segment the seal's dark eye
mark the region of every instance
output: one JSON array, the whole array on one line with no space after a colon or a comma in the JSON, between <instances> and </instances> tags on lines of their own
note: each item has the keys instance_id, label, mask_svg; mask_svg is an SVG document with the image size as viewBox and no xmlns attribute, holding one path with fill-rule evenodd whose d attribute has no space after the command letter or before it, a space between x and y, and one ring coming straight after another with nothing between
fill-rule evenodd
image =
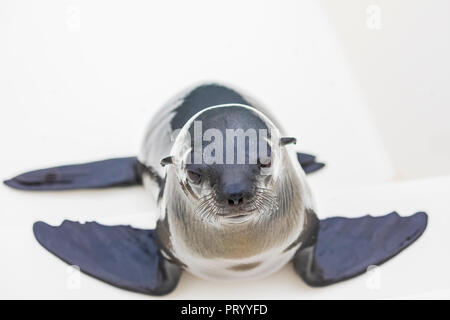
<instances>
[{"instance_id":1,"label":"seal's dark eye","mask_svg":"<svg viewBox=\"0 0 450 320\"><path fill-rule=\"evenodd\" d=\"M196 183L196 184L200 183L201 179L201 174L195 171L191 170L187 170L187 174L188 178L192 183Z\"/></svg>"},{"instance_id":2,"label":"seal's dark eye","mask_svg":"<svg viewBox=\"0 0 450 320\"><path fill-rule=\"evenodd\" d=\"M258 165L262 168L270 168L272 164L270 159L266 159L263 161L262 162L259 158L258 160Z\"/></svg>"}]
</instances>

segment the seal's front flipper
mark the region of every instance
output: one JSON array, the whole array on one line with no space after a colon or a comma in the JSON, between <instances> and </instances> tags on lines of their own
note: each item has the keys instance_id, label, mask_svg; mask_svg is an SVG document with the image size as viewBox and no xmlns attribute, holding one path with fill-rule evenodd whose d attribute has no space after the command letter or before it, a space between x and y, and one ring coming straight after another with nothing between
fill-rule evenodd
<instances>
[{"instance_id":1,"label":"seal's front flipper","mask_svg":"<svg viewBox=\"0 0 450 320\"><path fill-rule=\"evenodd\" d=\"M427 215L422 211L408 217L400 217L395 211L387 215L379 217L366 216L358 218L350 218L334 217L319 221L319 230L316 245L302 248L296 254L293 261L295 270L308 285L315 286L325 286L362 274L370 265L379 265L393 257L416 240L425 230L427 223Z\"/></svg>"},{"instance_id":2,"label":"seal's front flipper","mask_svg":"<svg viewBox=\"0 0 450 320\"><path fill-rule=\"evenodd\" d=\"M136 157L126 157L73 165L68 165L38 170L25 173L3 182L7 185L14 188L24 190L61 190L82 189L103 188L119 186L127 186L141 184L141 179L138 172L139 168L139 163Z\"/></svg>"},{"instance_id":3,"label":"seal's front flipper","mask_svg":"<svg viewBox=\"0 0 450 320\"><path fill-rule=\"evenodd\" d=\"M177 286L181 272L181 268L163 258L156 243L154 230L148 230L136 229L129 226L104 226L92 221L85 224L65 220L60 226L54 227L42 222L36 222L33 227L34 234L39 243L48 250L69 264L78 266L80 270L92 276L115 286L137 292L153 295L161 295L169 293Z\"/></svg>"},{"instance_id":4,"label":"seal's front flipper","mask_svg":"<svg viewBox=\"0 0 450 320\"><path fill-rule=\"evenodd\" d=\"M304 153L297 152L297 158L299 162L306 174L308 174L317 171L321 169L325 166L325 164L320 162L316 162L316 156Z\"/></svg>"}]
</instances>

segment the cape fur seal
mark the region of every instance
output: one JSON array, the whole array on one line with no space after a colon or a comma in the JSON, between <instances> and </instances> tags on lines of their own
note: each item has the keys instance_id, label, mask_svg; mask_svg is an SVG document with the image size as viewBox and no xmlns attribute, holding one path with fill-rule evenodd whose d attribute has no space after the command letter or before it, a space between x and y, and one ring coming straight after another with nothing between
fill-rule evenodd
<instances>
[{"instance_id":1,"label":"cape fur seal","mask_svg":"<svg viewBox=\"0 0 450 320\"><path fill-rule=\"evenodd\" d=\"M422 211L405 218L394 212L381 217L366 216L354 219L336 217L319 221L315 213L314 202L305 177L305 172L312 172L324 167L313 156L294 152L290 144L295 143L295 138L285 136L282 128L269 113L253 100L223 85L205 84L194 88L177 97L161 109L148 127L139 157L112 159L83 164L44 169L26 173L4 182L9 186L26 190L60 190L144 184L159 205L160 213L156 230L143 230L125 226L103 226L94 222L82 224L65 220L61 226L53 227L41 222L34 223L34 232L37 239L44 247L68 263L78 265L82 271L109 283L126 289L155 295L166 294L174 289L183 269L203 278L224 279L252 278L266 276L292 261L296 272L311 286L321 286L331 284L357 275L365 271L368 266L383 263L416 240L426 228L427 216Z\"/></svg>"}]
</instances>

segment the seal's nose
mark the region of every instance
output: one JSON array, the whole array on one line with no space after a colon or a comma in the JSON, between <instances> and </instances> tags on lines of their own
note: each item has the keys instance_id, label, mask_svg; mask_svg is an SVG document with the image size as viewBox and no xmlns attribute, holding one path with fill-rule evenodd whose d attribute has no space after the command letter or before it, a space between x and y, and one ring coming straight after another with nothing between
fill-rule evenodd
<instances>
[{"instance_id":1,"label":"seal's nose","mask_svg":"<svg viewBox=\"0 0 450 320\"><path fill-rule=\"evenodd\" d=\"M240 205L244 202L245 184L241 183L234 183L236 184L232 184L225 186L224 191L223 189L225 198L230 206L236 206Z\"/></svg>"},{"instance_id":2,"label":"seal's nose","mask_svg":"<svg viewBox=\"0 0 450 320\"><path fill-rule=\"evenodd\" d=\"M230 195L229 194L228 200L228 204L231 206L236 206L242 204L244 200L243 193L235 193Z\"/></svg>"}]
</instances>

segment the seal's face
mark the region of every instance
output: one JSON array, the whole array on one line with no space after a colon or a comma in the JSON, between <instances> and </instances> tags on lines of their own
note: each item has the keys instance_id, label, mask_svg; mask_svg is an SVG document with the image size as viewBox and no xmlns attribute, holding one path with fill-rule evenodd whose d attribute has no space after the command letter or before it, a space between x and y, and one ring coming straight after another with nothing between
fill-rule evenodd
<instances>
[{"instance_id":1,"label":"seal's face","mask_svg":"<svg viewBox=\"0 0 450 320\"><path fill-rule=\"evenodd\" d=\"M241 223L258 220L271 215L278 207L278 199L272 190L277 181L278 174L281 169L280 139L278 130L266 117L254 109L246 106L238 105L223 105L206 109L193 117L179 133L170 160L176 167L178 179L184 191L193 204L195 214L204 220L217 224Z\"/></svg>"},{"instance_id":2,"label":"seal's face","mask_svg":"<svg viewBox=\"0 0 450 320\"><path fill-rule=\"evenodd\" d=\"M202 165L188 164L185 169L187 178L185 182L196 196L197 200L196 212L201 218L214 222L241 223L247 221L255 215L261 216L270 214L277 205L277 198L270 190L268 183L272 178L261 173L261 169L259 165L247 165L243 164L227 165L226 164Z\"/></svg>"}]
</instances>

